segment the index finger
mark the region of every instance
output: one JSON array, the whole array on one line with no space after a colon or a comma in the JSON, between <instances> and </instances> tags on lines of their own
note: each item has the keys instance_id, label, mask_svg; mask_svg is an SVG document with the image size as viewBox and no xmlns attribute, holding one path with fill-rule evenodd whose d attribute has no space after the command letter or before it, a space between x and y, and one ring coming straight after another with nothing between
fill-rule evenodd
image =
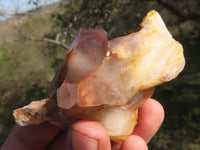
<instances>
[{"instance_id":1,"label":"index finger","mask_svg":"<svg viewBox=\"0 0 200 150\"><path fill-rule=\"evenodd\" d=\"M161 104L157 101L153 99L148 99L141 107L139 110L138 122L134 130L133 134L137 135L141 137L147 142L153 137L160 127L164 119L164 110Z\"/></svg>"}]
</instances>

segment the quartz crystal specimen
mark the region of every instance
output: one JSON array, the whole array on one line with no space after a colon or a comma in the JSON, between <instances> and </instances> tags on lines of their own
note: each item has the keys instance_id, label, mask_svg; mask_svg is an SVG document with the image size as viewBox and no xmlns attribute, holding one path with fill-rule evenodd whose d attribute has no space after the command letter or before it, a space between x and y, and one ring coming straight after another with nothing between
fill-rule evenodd
<instances>
[{"instance_id":1,"label":"quartz crystal specimen","mask_svg":"<svg viewBox=\"0 0 200 150\"><path fill-rule=\"evenodd\" d=\"M159 14L153 10L146 15L141 24L141 30L135 33L108 41L105 30L99 29L95 29L80 32L70 47L68 53L64 62L58 70L54 78L50 87L49 94L47 98L39 101L35 101L24 107L14 110L13 114L18 125L38 124L42 122L47 121L64 128L66 124L71 123L79 119L88 119L96 121L105 127L112 141L122 142L126 137L132 133L134 128L137 123L138 113L138 109L146 100L152 96L155 86L173 79L183 70L185 63L182 45L174 40L165 25Z\"/></svg>"}]
</instances>

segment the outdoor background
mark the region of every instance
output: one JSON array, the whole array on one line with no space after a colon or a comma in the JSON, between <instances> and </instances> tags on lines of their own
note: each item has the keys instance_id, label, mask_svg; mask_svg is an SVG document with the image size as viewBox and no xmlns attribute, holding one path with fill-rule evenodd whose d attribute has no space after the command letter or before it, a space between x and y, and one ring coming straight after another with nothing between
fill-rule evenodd
<instances>
[{"instance_id":1,"label":"outdoor background","mask_svg":"<svg viewBox=\"0 0 200 150\"><path fill-rule=\"evenodd\" d=\"M109 39L128 34L139 30L139 24L146 13L153 9L157 10L160 13L173 37L183 45L186 62L185 68L178 78L168 83L158 86L153 96L164 106L165 112L165 119L163 125L154 138L149 142L149 150L200 150L200 0L100 0L96 1L92 0L67 0L63 1L49 0L16 0L12 1L6 0L0 0L0 95L0 147L7 137L10 131L15 123L12 114L13 110L26 104L33 100L38 100L43 98L47 95L49 86L55 72L65 57L68 47L80 30L95 28L102 28L107 31Z\"/></svg>"}]
</instances>

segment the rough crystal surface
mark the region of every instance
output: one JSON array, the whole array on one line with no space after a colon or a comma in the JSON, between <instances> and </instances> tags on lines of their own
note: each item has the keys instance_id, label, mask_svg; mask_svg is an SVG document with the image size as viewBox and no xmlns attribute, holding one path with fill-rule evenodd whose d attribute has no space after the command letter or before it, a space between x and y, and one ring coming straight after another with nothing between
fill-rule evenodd
<instances>
[{"instance_id":1,"label":"rough crystal surface","mask_svg":"<svg viewBox=\"0 0 200 150\"><path fill-rule=\"evenodd\" d=\"M144 18L141 24L141 30L135 33L119 38L109 41L109 48L110 54L100 66L83 80L79 83L78 88L78 105L82 107L89 106L96 106L104 104L115 105L119 105L126 104L138 91L145 90L160 84L164 82L169 81L173 79L183 70L185 63L183 53L183 49L180 43L174 40L171 35L168 31L163 21L160 16L156 11L152 11Z\"/></svg>"},{"instance_id":2,"label":"rough crystal surface","mask_svg":"<svg viewBox=\"0 0 200 150\"><path fill-rule=\"evenodd\" d=\"M39 101L35 101L24 107L14 110L13 114L17 123L22 126L32 124L37 124L48 121L62 128L66 128L66 124L70 124L79 119L87 119L95 121L104 126L112 140L118 142L123 141L127 136L131 134L137 122L138 113L138 109L148 98L152 96L155 86L173 79L182 71L185 63L182 46L172 38L160 16L156 11L150 11L141 23L141 30L132 34L114 39L107 42L106 33L103 29L96 29L85 31L81 31L71 45L65 61L57 72L53 80L48 98Z\"/></svg>"}]
</instances>

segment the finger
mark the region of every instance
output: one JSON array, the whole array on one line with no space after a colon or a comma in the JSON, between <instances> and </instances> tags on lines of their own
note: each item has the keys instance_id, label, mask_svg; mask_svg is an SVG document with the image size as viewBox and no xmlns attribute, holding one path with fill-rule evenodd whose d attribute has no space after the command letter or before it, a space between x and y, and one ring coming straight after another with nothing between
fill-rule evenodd
<instances>
[{"instance_id":1,"label":"finger","mask_svg":"<svg viewBox=\"0 0 200 150\"><path fill-rule=\"evenodd\" d=\"M109 136L108 135L105 129L99 124L95 122L91 121L82 120L73 124L70 131L67 134L67 131L63 132L53 143L51 146L52 148L49 150L56 150L62 147L65 147L65 149L82 150L109 150L111 149ZM69 141L72 143L70 145ZM70 138L72 139L69 140L69 138ZM70 136L69 134L70 132Z\"/></svg>"},{"instance_id":2,"label":"finger","mask_svg":"<svg viewBox=\"0 0 200 150\"><path fill-rule=\"evenodd\" d=\"M55 136L59 133L60 129L60 128L48 123L41 123L43 124L35 125L31 125L22 127L18 125L15 125L14 129L11 132L9 136L4 144L2 148L2 150L11 150L16 149L25 150L29 149L30 150L36 150L34 149L40 150L45 149L48 144L53 140Z\"/></svg>"},{"instance_id":3,"label":"finger","mask_svg":"<svg viewBox=\"0 0 200 150\"><path fill-rule=\"evenodd\" d=\"M121 145L121 146L120 150L148 150L147 144L146 143L140 136L134 135L130 135Z\"/></svg>"},{"instance_id":4,"label":"finger","mask_svg":"<svg viewBox=\"0 0 200 150\"><path fill-rule=\"evenodd\" d=\"M161 104L157 101L153 99L148 99L141 107L139 110L138 122L134 130L133 134L140 136L147 142L153 137L160 127L164 119L164 110Z\"/></svg>"},{"instance_id":5,"label":"finger","mask_svg":"<svg viewBox=\"0 0 200 150\"><path fill-rule=\"evenodd\" d=\"M53 141L48 145L47 149L50 150L72 150L71 137L71 130L69 128L65 128L67 129L61 131Z\"/></svg>"},{"instance_id":6,"label":"finger","mask_svg":"<svg viewBox=\"0 0 200 150\"><path fill-rule=\"evenodd\" d=\"M121 143L118 143L111 141L111 149L114 150L119 150L121 146Z\"/></svg>"}]
</instances>

